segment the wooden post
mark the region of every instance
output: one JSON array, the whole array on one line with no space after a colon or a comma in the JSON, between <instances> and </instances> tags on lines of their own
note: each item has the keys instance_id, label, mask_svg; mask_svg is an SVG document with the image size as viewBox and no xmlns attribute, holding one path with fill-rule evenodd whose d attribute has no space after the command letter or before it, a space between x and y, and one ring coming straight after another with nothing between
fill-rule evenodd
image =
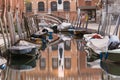
<instances>
[{"instance_id":1,"label":"wooden post","mask_svg":"<svg viewBox=\"0 0 120 80\"><path fill-rule=\"evenodd\" d=\"M11 12L8 12L8 21L10 33L11 42L12 46L16 41L15 29L13 21L13 17Z\"/></svg>"},{"instance_id":2,"label":"wooden post","mask_svg":"<svg viewBox=\"0 0 120 80\"><path fill-rule=\"evenodd\" d=\"M18 13L18 8L16 11L16 17L17 29L19 37L19 39L23 39L21 26L20 23Z\"/></svg>"},{"instance_id":3,"label":"wooden post","mask_svg":"<svg viewBox=\"0 0 120 80\"><path fill-rule=\"evenodd\" d=\"M6 39L7 40L5 43L8 43L8 44L6 44L6 48L8 48L8 45L10 45L10 40L9 40L8 29L7 29L7 22L6 23L7 1L6 0L2 0L3 3L3 10L2 10L1 18L2 20L1 20L2 22L1 22L2 27L4 27L3 30L5 30L5 34L7 39ZM4 32L4 31L3 32ZM4 34L4 33L3 33Z\"/></svg>"},{"instance_id":4,"label":"wooden post","mask_svg":"<svg viewBox=\"0 0 120 80\"><path fill-rule=\"evenodd\" d=\"M0 19L0 26L3 38L5 46L5 49L7 49L7 44L5 36L4 30L1 18Z\"/></svg>"}]
</instances>

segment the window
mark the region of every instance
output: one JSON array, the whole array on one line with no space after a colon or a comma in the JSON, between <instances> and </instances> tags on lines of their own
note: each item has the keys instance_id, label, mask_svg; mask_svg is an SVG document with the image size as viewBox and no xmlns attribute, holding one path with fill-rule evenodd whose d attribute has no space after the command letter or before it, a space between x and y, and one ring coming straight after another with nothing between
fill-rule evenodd
<instances>
[{"instance_id":1,"label":"window","mask_svg":"<svg viewBox=\"0 0 120 80\"><path fill-rule=\"evenodd\" d=\"M52 45L52 50L57 50L58 49L58 45Z\"/></svg>"},{"instance_id":2,"label":"window","mask_svg":"<svg viewBox=\"0 0 120 80\"><path fill-rule=\"evenodd\" d=\"M64 45L65 50L71 50L71 41L66 41L65 40Z\"/></svg>"},{"instance_id":3,"label":"window","mask_svg":"<svg viewBox=\"0 0 120 80\"><path fill-rule=\"evenodd\" d=\"M64 11L70 11L70 2L68 1L64 1L63 6L64 4Z\"/></svg>"},{"instance_id":4,"label":"window","mask_svg":"<svg viewBox=\"0 0 120 80\"><path fill-rule=\"evenodd\" d=\"M45 58L41 58L40 61L40 69L45 69L46 65L46 61Z\"/></svg>"},{"instance_id":5,"label":"window","mask_svg":"<svg viewBox=\"0 0 120 80\"><path fill-rule=\"evenodd\" d=\"M32 12L32 3L31 2L27 2L26 5L26 12Z\"/></svg>"},{"instance_id":6,"label":"window","mask_svg":"<svg viewBox=\"0 0 120 80\"><path fill-rule=\"evenodd\" d=\"M57 11L57 2L53 1L51 3L51 11Z\"/></svg>"},{"instance_id":7,"label":"window","mask_svg":"<svg viewBox=\"0 0 120 80\"><path fill-rule=\"evenodd\" d=\"M65 58L65 68L67 69L71 69L71 58Z\"/></svg>"},{"instance_id":8,"label":"window","mask_svg":"<svg viewBox=\"0 0 120 80\"><path fill-rule=\"evenodd\" d=\"M38 11L44 11L44 2L39 2L38 5Z\"/></svg>"},{"instance_id":9,"label":"window","mask_svg":"<svg viewBox=\"0 0 120 80\"><path fill-rule=\"evenodd\" d=\"M58 67L58 58L52 58L52 67L53 69L57 69Z\"/></svg>"}]
</instances>

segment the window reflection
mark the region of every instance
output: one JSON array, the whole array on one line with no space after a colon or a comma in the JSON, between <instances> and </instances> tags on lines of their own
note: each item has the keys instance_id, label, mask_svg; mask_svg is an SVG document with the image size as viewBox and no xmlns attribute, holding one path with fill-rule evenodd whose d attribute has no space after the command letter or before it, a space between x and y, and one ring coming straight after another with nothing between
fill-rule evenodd
<instances>
[{"instance_id":1,"label":"window reflection","mask_svg":"<svg viewBox=\"0 0 120 80\"><path fill-rule=\"evenodd\" d=\"M64 45L65 50L71 50L71 41L66 41L65 40Z\"/></svg>"},{"instance_id":2,"label":"window reflection","mask_svg":"<svg viewBox=\"0 0 120 80\"><path fill-rule=\"evenodd\" d=\"M62 4L62 0L58 0L58 4Z\"/></svg>"},{"instance_id":3,"label":"window reflection","mask_svg":"<svg viewBox=\"0 0 120 80\"><path fill-rule=\"evenodd\" d=\"M40 69L45 69L46 65L46 61L45 58L41 58L40 61Z\"/></svg>"},{"instance_id":4,"label":"window reflection","mask_svg":"<svg viewBox=\"0 0 120 80\"><path fill-rule=\"evenodd\" d=\"M67 69L71 69L71 58L65 58L65 68Z\"/></svg>"},{"instance_id":5,"label":"window reflection","mask_svg":"<svg viewBox=\"0 0 120 80\"><path fill-rule=\"evenodd\" d=\"M58 50L58 45L52 45L52 50Z\"/></svg>"},{"instance_id":6,"label":"window reflection","mask_svg":"<svg viewBox=\"0 0 120 80\"><path fill-rule=\"evenodd\" d=\"M58 67L58 58L52 58L52 67L53 69L57 69Z\"/></svg>"}]
</instances>

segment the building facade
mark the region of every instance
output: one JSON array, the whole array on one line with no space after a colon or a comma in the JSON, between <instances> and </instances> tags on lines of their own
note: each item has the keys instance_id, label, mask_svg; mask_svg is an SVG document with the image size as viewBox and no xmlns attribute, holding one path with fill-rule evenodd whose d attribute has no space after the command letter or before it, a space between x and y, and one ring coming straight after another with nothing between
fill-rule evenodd
<instances>
[{"instance_id":1,"label":"building facade","mask_svg":"<svg viewBox=\"0 0 120 80\"><path fill-rule=\"evenodd\" d=\"M83 11L87 12L89 16L89 20L96 21L96 14L97 6L96 6L99 1L100 0L77 0L79 1L78 4L78 8L82 11Z\"/></svg>"},{"instance_id":2,"label":"building facade","mask_svg":"<svg viewBox=\"0 0 120 80\"><path fill-rule=\"evenodd\" d=\"M74 0L30 0L28 1L27 1L25 5L26 5L26 7L25 11L28 12L49 12L49 11L53 12L58 11L56 12L69 11L76 11L76 2L78 1ZM29 6L29 10L28 8Z\"/></svg>"},{"instance_id":3,"label":"building facade","mask_svg":"<svg viewBox=\"0 0 120 80\"><path fill-rule=\"evenodd\" d=\"M71 20L73 16L76 17L76 12L77 8L76 10L77 7L76 2L77 4L77 0L30 0L24 4L26 5L25 9L25 12L29 13L30 15L30 13L34 14L39 13L51 13L66 19L67 18L71 18ZM69 16L72 15L72 17Z\"/></svg>"},{"instance_id":4,"label":"building facade","mask_svg":"<svg viewBox=\"0 0 120 80\"><path fill-rule=\"evenodd\" d=\"M25 12L29 13L30 15L30 13L34 14L39 13L52 13L58 16L72 20L74 17L74 20L77 16L77 12L79 8L82 12L83 11L87 12L89 16L89 20L95 20L96 18L96 5L99 0L30 0L26 2L25 5L26 5L25 8Z\"/></svg>"},{"instance_id":5,"label":"building facade","mask_svg":"<svg viewBox=\"0 0 120 80\"><path fill-rule=\"evenodd\" d=\"M24 0L0 0L0 15L3 9L3 4L6 4L6 8L9 9L10 6L12 12L13 12L18 8L21 14L24 10Z\"/></svg>"}]
</instances>

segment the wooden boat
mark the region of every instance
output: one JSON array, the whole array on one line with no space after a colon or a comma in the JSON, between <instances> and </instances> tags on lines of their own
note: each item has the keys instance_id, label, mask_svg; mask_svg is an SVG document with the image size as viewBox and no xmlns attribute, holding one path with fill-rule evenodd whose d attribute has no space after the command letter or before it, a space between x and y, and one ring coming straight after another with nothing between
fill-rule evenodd
<instances>
[{"instance_id":1,"label":"wooden boat","mask_svg":"<svg viewBox=\"0 0 120 80\"><path fill-rule=\"evenodd\" d=\"M37 47L38 46L34 44L24 40L22 40L18 41L17 43L14 43L16 44L8 49L8 53L13 54L18 54L16 55L21 54L28 54L35 55L36 53Z\"/></svg>"},{"instance_id":2,"label":"wooden boat","mask_svg":"<svg viewBox=\"0 0 120 80\"><path fill-rule=\"evenodd\" d=\"M106 72L112 76L112 75L115 76L120 76L120 64L118 63L113 63L106 61L101 61L100 64L101 68Z\"/></svg>"},{"instance_id":3,"label":"wooden boat","mask_svg":"<svg viewBox=\"0 0 120 80\"><path fill-rule=\"evenodd\" d=\"M112 62L119 62L120 60L120 49L115 49L113 50L109 50L106 52L101 52L100 56L102 57L100 57L102 61L103 58L104 59L110 60Z\"/></svg>"},{"instance_id":4,"label":"wooden boat","mask_svg":"<svg viewBox=\"0 0 120 80\"><path fill-rule=\"evenodd\" d=\"M70 36L75 39L82 39L84 34L87 32L85 30L81 30L71 29L68 29L59 31L58 32L67 36Z\"/></svg>"}]
</instances>

